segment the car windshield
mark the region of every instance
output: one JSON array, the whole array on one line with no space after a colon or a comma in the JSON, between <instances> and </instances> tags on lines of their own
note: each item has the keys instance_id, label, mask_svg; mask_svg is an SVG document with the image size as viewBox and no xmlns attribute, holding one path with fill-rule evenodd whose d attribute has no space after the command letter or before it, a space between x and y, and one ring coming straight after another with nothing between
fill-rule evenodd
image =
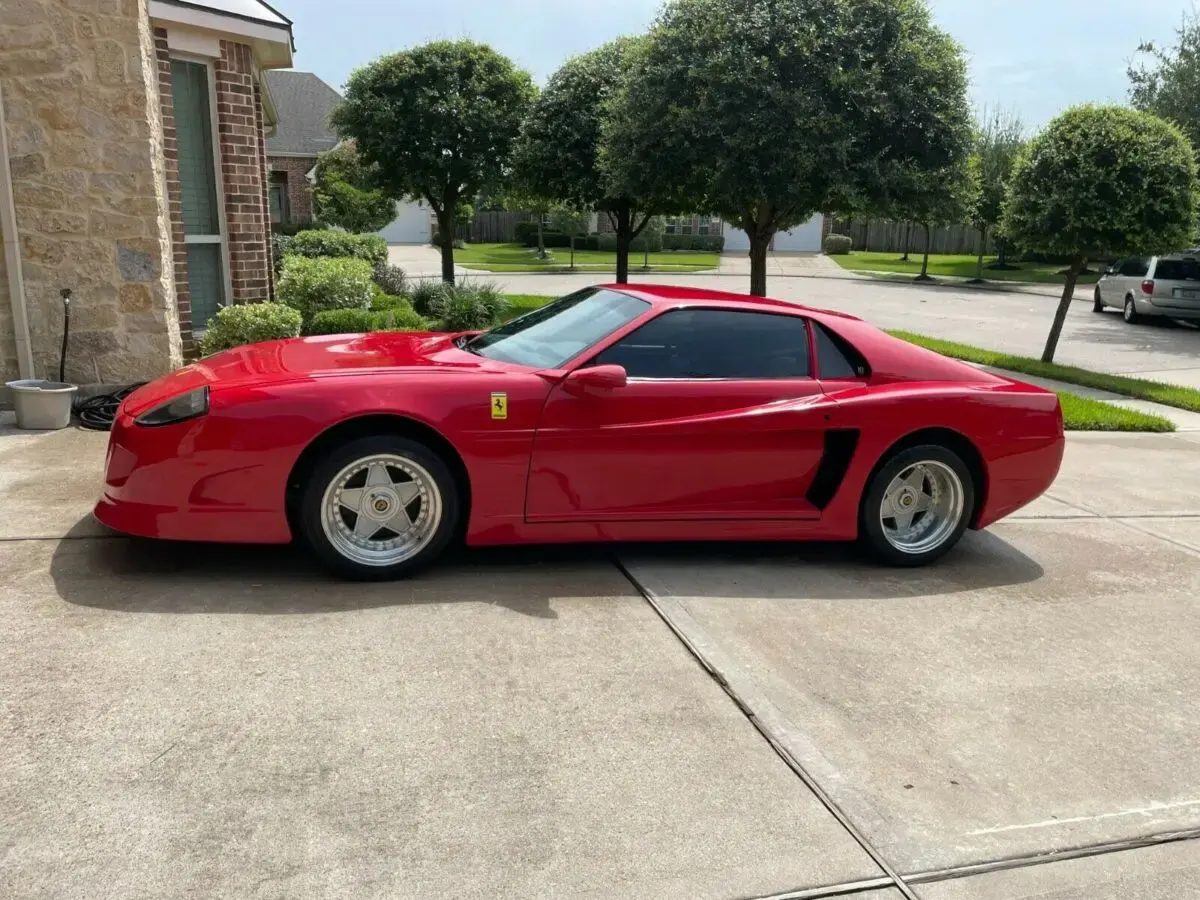
<instances>
[{"instance_id":1,"label":"car windshield","mask_svg":"<svg viewBox=\"0 0 1200 900\"><path fill-rule=\"evenodd\" d=\"M1157 279L1166 280L1200 280L1200 261L1193 259L1159 259L1155 275Z\"/></svg>"},{"instance_id":2,"label":"car windshield","mask_svg":"<svg viewBox=\"0 0 1200 900\"><path fill-rule=\"evenodd\" d=\"M602 339L644 313L652 305L645 301L620 292L594 288L589 288L561 298L469 340L462 348L480 356L537 368L558 368Z\"/></svg>"}]
</instances>

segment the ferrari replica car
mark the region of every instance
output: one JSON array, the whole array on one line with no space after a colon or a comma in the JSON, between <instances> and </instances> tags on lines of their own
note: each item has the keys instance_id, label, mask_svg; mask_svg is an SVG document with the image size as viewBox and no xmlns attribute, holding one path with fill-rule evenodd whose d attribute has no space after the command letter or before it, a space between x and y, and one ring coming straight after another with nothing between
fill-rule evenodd
<instances>
[{"instance_id":1,"label":"ferrari replica car","mask_svg":"<svg viewBox=\"0 0 1200 900\"><path fill-rule=\"evenodd\" d=\"M860 540L886 564L925 564L948 552L967 528L982 529L1042 495L1058 473L1064 448L1063 419L1055 393L971 367L894 338L858 318L769 299L667 286L607 285L580 290L482 333L376 333L297 338L243 346L202 359L134 391L121 403L110 434L104 491L94 514L114 530L152 538L212 542L283 543L301 539L323 563L352 578L399 577L433 561L453 539L479 545L569 542L731 540L765 541Z\"/></svg>"}]
</instances>

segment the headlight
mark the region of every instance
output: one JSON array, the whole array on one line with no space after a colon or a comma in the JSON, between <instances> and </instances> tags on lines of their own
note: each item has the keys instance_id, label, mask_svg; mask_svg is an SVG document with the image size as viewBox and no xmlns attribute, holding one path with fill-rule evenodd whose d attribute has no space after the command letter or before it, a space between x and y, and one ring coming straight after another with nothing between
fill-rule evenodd
<instances>
[{"instance_id":1,"label":"headlight","mask_svg":"<svg viewBox=\"0 0 1200 900\"><path fill-rule=\"evenodd\" d=\"M207 414L209 407L209 388L205 386L185 393L138 416L135 421L139 426L157 426L170 424Z\"/></svg>"}]
</instances>

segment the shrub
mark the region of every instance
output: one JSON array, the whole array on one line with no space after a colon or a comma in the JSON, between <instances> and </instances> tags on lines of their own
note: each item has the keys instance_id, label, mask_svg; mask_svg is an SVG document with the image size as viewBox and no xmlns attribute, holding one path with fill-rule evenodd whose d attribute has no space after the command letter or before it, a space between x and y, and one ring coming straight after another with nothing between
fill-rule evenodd
<instances>
[{"instance_id":1,"label":"shrub","mask_svg":"<svg viewBox=\"0 0 1200 900\"><path fill-rule=\"evenodd\" d=\"M306 330L311 335L345 334L384 331L423 331L429 329L429 323L410 308L398 308L386 310L338 309L326 310L316 314Z\"/></svg>"},{"instance_id":2,"label":"shrub","mask_svg":"<svg viewBox=\"0 0 1200 900\"><path fill-rule=\"evenodd\" d=\"M442 247L442 240L439 232L435 230L431 238L431 244L436 247ZM453 242L453 247L456 249L466 249L467 243L463 238L455 238Z\"/></svg>"},{"instance_id":3,"label":"shrub","mask_svg":"<svg viewBox=\"0 0 1200 900\"><path fill-rule=\"evenodd\" d=\"M301 231L326 229L327 225L320 222L291 222L281 223L273 223L271 227L273 232L281 234L285 236L293 236Z\"/></svg>"},{"instance_id":4,"label":"shrub","mask_svg":"<svg viewBox=\"0 0 1200 900\"><path fill-rule=\"evenodd\" d=\"M413 309L412 305L407 297L387 294L380 289L375 295L371 303L370 308L375 311L381 311L395 309Z\"/></svg>"},{"instance_id":5,"label":"shrub","mask_svg":"<svg viewBox=\"0 0 1200 900\"><path fill-rule=\"evenodd\" d=\"M630 253L657 252L663 250L663 241L664 235L660 233L643 233L632 241L630 247ZM607 252L615 252L617 248L617 237L615 233L607 232L599 235L598 249Z\"/></svg>"},{"instance_id":6,"label":"shrub","mask_svg":"<svg viewBox=\"0 0 1200 900\"><path fill-rule=\"evenodd\" d=\"M480 283L465 283L455 288L454 293L458 296L465 294L473 295L478 303L489 312L488 326L497 322L507 314L510 308L510 303L497 284L493 282L484 282Z\"/></svg>"},{"instance_id":7,"label":"shrub","mask_svg":"<svg viewBox=\"0 0 1200 900\"><path fill-rule=\"evenodd\" d=\"M301 256L288 256L284 261L276 295L280 301L300 311L306 323L323 310L349 308L367 309L372 302L374 285L371 279L371 265L364 260L349 258L308 258Z\"/></svg>"},{"instance_id":8,"label":"shrub","mask_svg":"<svg viewBox=\"0 0 1200 900\"><path fill-rule=\"evenodd\" d=\"M201 352L206 356L238 346L270 340L296 337L301 333L302 317L297 310L279 303L264 302L260 303L234 305L223 307L209 323L201 345Z\"/></svg>"},{"instance_id":9,"label":"shrub","mask_svg":"<svg viewBox=\"0 0 1200 900\"><path fill-rule=\"evenodd\" d=\"M328 229L302 231L292 237L287 252L290 254L313 258L318 257L352 257L367 261L373 265L387 261L387 243L381 236L369 234L354 234Z\"/></svg>"},{"instance_id":10,"label":"shrub","mask_svg":"<svg viewBox=\"0 0 1200 900\"><path fill-rule=\"evenodd\" d=\"M273 266L276 276L278 276L282 267L283 260L289 253L292 240L292 236L285 233L276 232L272 234L272 246Z\"/></svg>"},{"instance_id":11,"label":"shrub","mask_svg":"<svg viewBox=\"0 0 1200 900\"><path fill-rule=\"evenodd\" d=\"M453 287L441 281L431 280L425 280L417 283L413 288L411 294L411 304L418 314L432 318L437 318L443 315L450 297L453 291Z\"/></svg>"},{"instance_id":12,"label":"shrub","mask_svg":"<svg viewBox=\"0 0 1200 900\"><path fill-rule=\"evenodd\" d=\"M453 332L478 330L486 328L493 324L494 318L493 311L479 292L470 290L458 290L453 292L446 306L439 325L441 330Z\"/></svg>"},{"instance_id":13,"label":"shrub","mask_svg":"<svg viewBox=\"0 0 1200 900\"><path fill-rule=\"evenodd\" d=\"M373 272L373 281L389 295L405 295L408 291L408 284L405 271L400 266L392 265L384 260L375 264Z\"/></svg>"},{"instance_id":14,"label":"shrub","mask_svg":"<svg viewBox=\"0 0 1200 900\"><path fill-rule=\"evenodd\" d=\"M849 236L835 233L831 233L825 237L823 245L824 252L829 255L842 255L849 254L852 249L852 240Z\"/></svg>"},{"instance_id":15,"label":"shrub","mask_svg":"<svg viewBox=\"0 0 1200 900\"><path fill-rule=\"evenodd\" d=\"M536 221L528 221L515 223L514 227L515 241L526 246L537 246L537 225Z\"/></svg>"},{"instance_id":16,"label":"shrub","mask_svg":"<svg viewBox=\"0 0 1200 900\"><path fill-rule=\"evenodd\" d=\"M702 235L664 234L662 238L663 250L673 251L714 252L723 252L725 239L723 235Z\"/></svg>"}]
</instances>

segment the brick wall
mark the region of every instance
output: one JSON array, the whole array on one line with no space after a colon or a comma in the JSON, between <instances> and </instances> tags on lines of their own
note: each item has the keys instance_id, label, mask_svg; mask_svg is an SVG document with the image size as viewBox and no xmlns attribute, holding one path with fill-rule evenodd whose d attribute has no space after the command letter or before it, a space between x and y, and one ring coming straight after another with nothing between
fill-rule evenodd
<instances>
[{"instance_id":1,"label":"brick wall","mask_svg":"<svg viewBox=\"0 0 1200 900\"><path fill-rule=\"evenodd\" d=\"M221 57L215 65L219 139L224 183L233 302L240 303L269 299L271 295L270 231L266 189L266 167L260 103L253 65L251 47L231 41L221 41Z\"/></svg>"},{"instance_id":2,"label":"brick wall","mask_svg":"<svg viewBox=\"0 0 1200 900\"><path fill-rule=\"evenodd\" d=\"M287 189L290 212L290 221L296 223L311 223L313 219L311 188L306 176L316 163L318 157L285 157L269 156L268 161L269 170L273 172L284 172L287 176Z\"/></svg>"}]
</instances>

